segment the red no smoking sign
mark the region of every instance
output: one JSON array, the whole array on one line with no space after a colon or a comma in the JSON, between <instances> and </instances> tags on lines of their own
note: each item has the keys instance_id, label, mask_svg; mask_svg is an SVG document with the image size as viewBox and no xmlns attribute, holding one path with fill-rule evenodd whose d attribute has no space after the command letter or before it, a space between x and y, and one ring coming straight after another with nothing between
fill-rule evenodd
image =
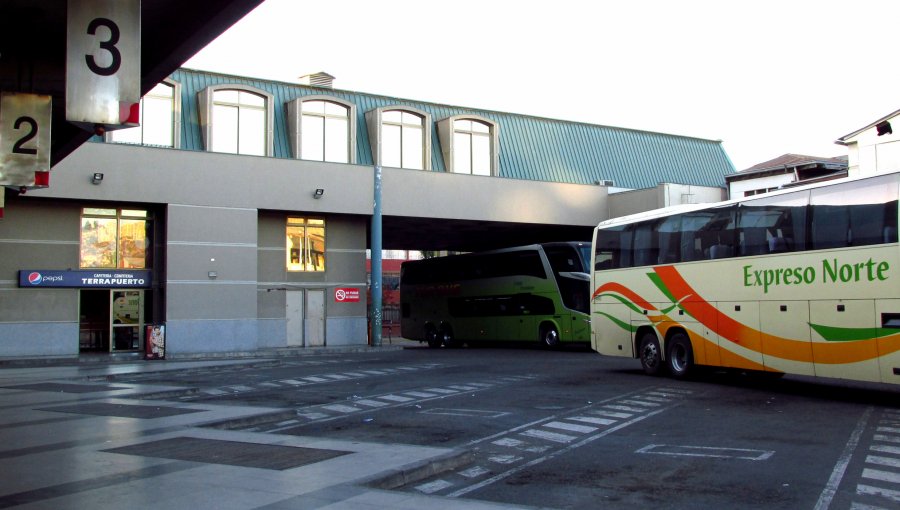
<instances>
[{"instance_id":1,"label":"red no smoking sign","mask_svg":"<svg viewBox=\"0 0 900 510\"><path fill-rule=\"evenodd\" d=\"M337 288L335 290L334 297L336 302L360 302L360 293L359 288Z\"/></svg>"}]
</instances>

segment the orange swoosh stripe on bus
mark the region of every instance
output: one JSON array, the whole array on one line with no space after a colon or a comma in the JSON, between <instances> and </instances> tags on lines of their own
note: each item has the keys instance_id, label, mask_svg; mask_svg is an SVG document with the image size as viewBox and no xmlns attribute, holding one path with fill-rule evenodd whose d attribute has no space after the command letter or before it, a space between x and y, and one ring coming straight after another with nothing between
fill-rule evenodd
<instances>
[{"instance_id":1,"label":"orange swoosh stripe on bus","mask_svg":"<svg viewBox=\"0 0 900 510\"><path fill-rule=\"evenodd\" d=\"M657 309L643 298L628 288L616 282L609 282L602 285L593 293L592 300L602 293L609 292L617 293L625 297L630 300L635 304L647 310L651 310L656 311Z\"/></svg>"},{"instance_id":2,"label":"orange swoosh stripe on bus","mask_svg":"<svg viewBox=\"0 0 900 510\"><path fill-rule=\"evenodd\" d=\"M720 336L732 342L740 343L738 339L759 337L761 341L761 349L757 349L761 354L799 362L837 364L869 360L900 350L900 334L884 338L835 343L823 343L789 339L768 334L742 324L723 313L706 301L689 301L684 299L691 295L699 296L683 278L674 266L659 266L654 269L670 292L686 311Z\"/></svg>"}]
</instances>

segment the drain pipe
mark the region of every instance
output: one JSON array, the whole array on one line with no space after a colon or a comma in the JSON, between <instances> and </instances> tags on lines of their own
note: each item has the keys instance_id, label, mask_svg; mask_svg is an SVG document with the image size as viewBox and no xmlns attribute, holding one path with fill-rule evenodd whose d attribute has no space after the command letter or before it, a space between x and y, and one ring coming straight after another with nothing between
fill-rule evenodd
<instances>
[{"instance_id":1,"label":"drain pipe","mask_svg":"<svg viewBox=\"0 0 900 510\"><path fill-rule=\"evenodd\" d=\"M378 347L382 346L382 324L383 320L382 299L382 173L382 166L375 166L374 179L374 207L371 225L371 270L372 322L372 347Z\"/></svg>"}]
</instances>

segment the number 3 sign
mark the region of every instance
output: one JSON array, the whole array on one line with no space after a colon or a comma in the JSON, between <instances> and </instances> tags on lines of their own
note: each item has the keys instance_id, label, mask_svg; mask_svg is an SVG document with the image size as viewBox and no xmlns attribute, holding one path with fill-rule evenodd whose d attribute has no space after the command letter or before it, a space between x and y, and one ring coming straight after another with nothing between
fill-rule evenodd
<instances>
[{"instance_id":1,"label":"number 3 sign","mask_svg":"<svg viewBox=\"0 0 900 510\"><path fill-rule=\"evenodd\" d=\"M134 126L138 124L140 93L140 0L68 0L67 25L66 96L66 118L80 127L97 132Z\"/></svg>"}]
</instances>

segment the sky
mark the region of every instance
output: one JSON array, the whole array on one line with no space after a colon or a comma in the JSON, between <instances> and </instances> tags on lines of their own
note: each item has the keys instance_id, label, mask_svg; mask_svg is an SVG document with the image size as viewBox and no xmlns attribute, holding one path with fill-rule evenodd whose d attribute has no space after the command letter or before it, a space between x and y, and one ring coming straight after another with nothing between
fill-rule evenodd
<instances>
[{"instance_id":1,"label":"sky","mask_svg":"<svg viewBox=\"0 0 900 510\"><path fill-rule=\"evenodd\" d=\"M267 0L186 63L184 67L295 83L301 75L323 71L335 76L334 88L428 102L719 140L738 171L788 153L825 157L846 155L847 149L834 141L900 109L900 68L896 41L899 0L615 0L457 0L438 2L425 0Z\"/></svg>"}]
</instances>

